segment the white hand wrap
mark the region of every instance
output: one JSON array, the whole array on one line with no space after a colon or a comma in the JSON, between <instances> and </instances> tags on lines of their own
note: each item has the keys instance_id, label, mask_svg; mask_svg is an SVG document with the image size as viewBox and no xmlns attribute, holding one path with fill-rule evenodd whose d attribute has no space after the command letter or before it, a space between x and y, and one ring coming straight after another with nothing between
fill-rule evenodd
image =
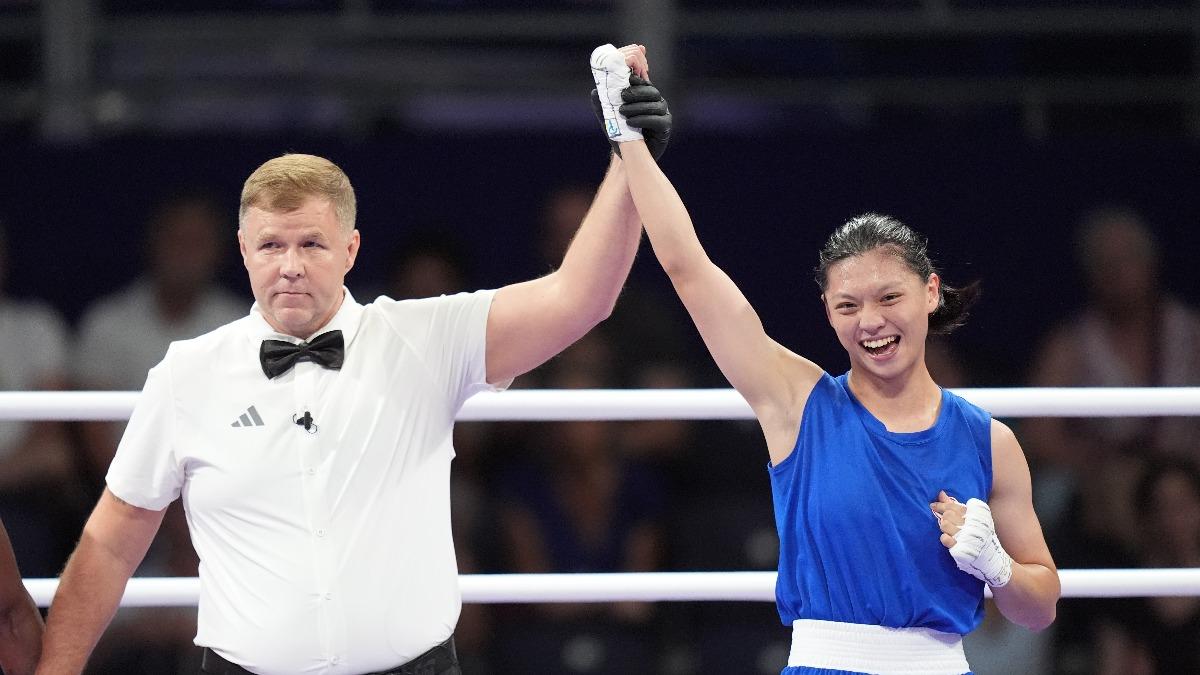
<instances>
[{"instance_id":1,"label":"white hand wrap","mask_svg":"<svg viewBox=\"0 0 1200 675\"><path fill-rule=\"evenodd\" d=\"M618 110L624 102L620 92L630 86L629 79L631 72L622 53L611 44L605 44L592 51L590 62L593 76L602 109L605 130L610 140L619 143L643 139L642 131L628 126L625 119Z\"/></svg>"},{"instance_id":2,"label":"white hand wrap","mask_svg":"<svg viewBox=\"0 0 1200 675\"><path fill-rule=\"evenodd\" d=\"M956 543L949 551L959 569L970 574L996 588L1005 586L1011 578L1013 561L1001 545L996 534L993 519L988 504L976 498L970 498L966 504L966 512L963 526L954 536Z\"/></svg>"}]
</instances>

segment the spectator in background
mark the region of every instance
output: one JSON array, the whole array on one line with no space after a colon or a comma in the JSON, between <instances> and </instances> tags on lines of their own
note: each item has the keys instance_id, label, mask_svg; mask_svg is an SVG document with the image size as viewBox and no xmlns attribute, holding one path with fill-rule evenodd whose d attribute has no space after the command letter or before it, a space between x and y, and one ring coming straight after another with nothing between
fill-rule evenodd
<instances>
[{"instance_id":1,"label":"spectator in background","mask_svg":"<svg viewBox=\"0 0 1200 675\"><path fill-rule=\"evenodd\" d=\"M1200 672L1200 598L1188 596L1074 600L1079 606L1070 613L1075 641L1058 645L1055 673L1063 675L1170 675ZM1145 470L1134 476L1134 488L1129 509L1139 515L1138 546L1127 562L1117 567L1168 568L1200 568L1200 471L1193 462L1176 458L1148 461Z\"/></svg>"},{"instance_id":2,"label":"spectator in background","mask_svg":"<svg viewBox=\"0 0 1200 675\"><path fill-rule=\"evenodd\" d=\"M565 184L551 191L544 202L540 216L537 247L545 269L539 270L542 274L551 271L561 260L575 233L575 228L569 226L571 219L581 218L589 209L592 201L593 187L581 184Z\"/></svg>"},{"instance_id":3,"label":"spectator in background","mask_svg":"<svg viewBox=\"0 0 1200 675\"><path fill-rule=\"evenodd\" d=\"M146 271L127 287L94 303L83 316L74 362L74 379L78 387L91 390L140 390L149 369L162 360L171 341L195 337L246 314L246 304L216 284L221 261L220 242L233 239L235 229L222 214L215 201L203 195L190 194L168 198L155 209L149 220L145 241ZM163 674L186 671L190 666L184 661L195 656L190 642L196 631L194 610L187 608L141 608L123 611L98 646L89 672L110 672ZM137 573L142 576L196 576L198 567L181 506L175 502L168 511L152 547ZM124 425L99 421L82 425L84 481L98 494Z\"/></svg>"},{"instance_id":4,"label":"spectator in background","mask_svg":"<svg viewBox=\"0 0 1200 675\"><path fill-rule=\"evenodd\" d=\"M1034 361L1030 382L1034 386L1179 386L1200 384L1200 316L1161 286L1159 245L1143 217L1127 208L1099 208L1083 215L1076 238L1076 252L1087 294L1086 305L1054 328L1042 345ZM1124 568L1135 564L1148 514L1135 510L1135 493L1146 462L1165 456L1197 456L1195 439L1200 437L1200 421L1194 418L1031 418L1022 422L1033 465L1035 503L1046 518L1047 537L1064 568ZM1103 665L1115 673L1149 672L1137 634L1124 630L1115 618L1127 612L1128 602L1103 600L1073 600L1062 605L1055 635L1056 674L1097 673Z\"/></svg>"},{"instance_id":5,"label":"spectator in background","mask_svg":"<svg viewBox=\"0 0 1200 675\"><path fill-rule=\"evenodd\" d=\"M634 383L644 368L652 364L677 364L687 368L689 378L706 380L714 375L707 359L696 358L695 339L688 329L689 322L673 293L660 293L639 280L636 275L631 275L610 318L597 328L605 334L615 354L612 362L614 386L640 386ZM538 231L538 248L541 258L539 273L547 273L560 260L575 231L572 222L578 223L591 204L594 189L576 184L566 184L550 192L543 205ZM695 370L699 367L705 368L702 378Z\"/></svg>"},{"instance_id":6,"label":"spectator in background","mask_svg":"<svg viewBox=\"0 0 1200 675\"><path fill-rule=\"evenodd\" d=\"M1193 462L1170 459L1152 463L1138 483L1135 492L1135 510L1139 515L1141 542L1138 555L1140 566L1147 568L1200 568L1200 471ZM1193 596L1136 598L1137 613L1128 624L1129 630L1148 651L1158 673L1200 673L1200 598ZM1192 443L1200 444L1199 437Z\"/></svg>"},{"instance_id":7,"label":"spectator in background","mask_svg":"<svg viewBox=\"0 0 1200 675\"><path fill-rule=\"evenodd\" d=\"M1146 222L1134 211L1107 207L1085 214L1077 236L1076 251L1087 288L1087 305L1053 330L1035 359L1031 382L1032 386L1099 386L1108 387L1200 385L1200 315L1161 287L1159 246ZM1184 417L1150 418L1102 418L1083 419L1035 418L1024 425L1034 461L1046 465L1045 479L1057 473L1057 497L1041 491L1046 500L1068 505L1070 493L1083 502L1077 512L1086 522L1066 524L1070 529L1087 531L1128 550L1138 543L1135 515L1128 507L1141 461L1149 455L1196 455L1195 439L1200 437L1200 419ZM1048 529L1054 531L1054 518L1047 510Z\"/></svg>"},{"instance_id":8,"label":"spectator in background","mask_svg":"<svg viewBox=\"0 0 1200 675\"><path fill-rule=\"evenodd\" d=\"M618 425L603 421L548 422L536 440L533 455L507 472L502 484L499 511L501 537L511 571L520 573L643 572L659 569L662 561L662 487L653 473L631 460L620 445ZM654 663L656 633L647 627L654 616L653 605L626 601L622 603L554 603L523 608L523 620L505 622L514 629L496 639L498 672L550 672L627 673L644 671ZM593 331L556 360L545 384L551 388L572 389L604 388L611 385L603 355L612 353L603 336Z\"/></svg>"},{"instance_id":9,"label":"spectator in background","mask_svg":"<svg viewBox=\"0 0 1200 675\"><path fill-rule=\"evenodd\" d=\"M385 295L397 300L433 297L465 291L472 286L470 279L470 265L466 251L459 240L449 233L437 230L431 230L418 233L405 239L392 254L385 272L386 282Z\"/></svg>"},{"instance_id":10,"label":"spectator in background","mask_svg":"<svg viewBox=\"0 0 1200 675\"><path fill-rule=\"evenodd\" d=\"M632 459L656 469L670 484L671 503L682 498L683 484L688 478L691 461L700 442L695 436L694 423L688 420L676 419L630 421L620 425L620 444ZM660 389L687 389L693 386L688 372L680 364L655 362L645 364L635 373L631 384L633 388Z\"/></svg>"},{"instance_id":11,"label":"spectator in background","mask_svg":"<svg viewBox=\"0 0 1200 675\"><path fill-rule=\"evenodd\" d=\"M60 571L73 544L73 536L86 511L86 502L71 498L78 493L73 482L74 471L69 440L61 422L0 421L0 518L6 523L21 570L28 576L53 577ZM0 346L0 391L63 390L66 382L67 326L54 309L40 302L13 300L4 293L9 258L6 234L0 226Z\"/></svg>"},{"instance_id":12,"label":"spectator in background","mask_svg":"<svg viewBox=\"0 0 1200 675\"><path fill-rule=\"evenodd\" d=\"M127 287L92 304L83 316L73 367L76 385L91 390L140 390L149 369L162 360L170 341L195 337L245 314L246 305L214 282L221 262L219 243L235 231L212 199L197 195L172 196L156 208L149 220L145 243L146 271ZM88 425L85 432L87 461L97 486L112 459L123 424Z\"/></svg>"},{"instance_id":13,"label":"spectator in background","mask_svg":"<svg viewBox=\"0 0 1200 675\"><path fill-rule=\"evenodd\" d=\"M1088 213L1082 220L1075 245L1089 295L1084 309L1055 328L1039 353L1034 370L1035 386L1187 386L1200 384L1200 314L1161 287L1159 245L1147 223L1135 211L1105 207ZM1057 418L1036 433L1059 446L1075 449L1099 443L1112 447L1135 445L1153 452L1196 455L1195 439L1200 437L1200 422L1194 418L1105 418L1091 419L1076 429Z\"/></svg>"}]
</instances>

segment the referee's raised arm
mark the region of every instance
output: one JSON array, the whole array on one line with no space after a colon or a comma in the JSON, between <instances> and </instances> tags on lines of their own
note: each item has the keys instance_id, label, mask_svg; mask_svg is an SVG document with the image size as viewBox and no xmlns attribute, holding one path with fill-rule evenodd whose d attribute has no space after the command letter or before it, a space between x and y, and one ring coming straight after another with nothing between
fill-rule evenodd
<instances>
[{"instance_id":1,"label":"referee's raised arm","mask_svg":"<svg viewBox=\"0 0 1200 675\"><path fill-rule=\"evenodd\" d=\"M557 270L540 278L503 287L494 295L487 322L486 347L487 382L494 384L509 380L540 365L576 341L611 313L630 270L640 238L641 227L629 193L621 160L615 156L588 212Z\"/></svg>"},{"instance_id":2,"label":"referee's raised arm","mask_svg":"<svg viewBox=\"0 0 1200 675\"><path fill-rule=\"evenodd\" d=\"M548 276L498 289L493 300L487 321L486 350L487 381L492 384L505 382L540 365L569 346L610 315L630 270L641 237L641 224L627 184L625 167L614 144L614 152L606 175L559 268ZM628 79L630 74L648 78L649 67L644 46L633 44L618 49L610 46L612 58ZM660 121L669 134L670 118L663 100L659 113ZM597 109L601 124L606 123L604 111ZM593 90L593 105L598 107L597 93ZM594 77L597 66L592 63Z\"/></svg>"}]
</instances>

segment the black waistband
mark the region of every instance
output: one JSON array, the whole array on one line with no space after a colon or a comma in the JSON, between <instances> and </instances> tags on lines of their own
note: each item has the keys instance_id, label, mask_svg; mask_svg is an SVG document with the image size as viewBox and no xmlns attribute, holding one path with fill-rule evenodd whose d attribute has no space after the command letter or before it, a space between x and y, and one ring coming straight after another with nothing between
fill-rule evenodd
<instances>
[{"instance_id":1,"label":"black waistband","mask_svg":"<svg viewBox=\"0 0 1200 675\"><path fill-rule=\"evenodd\" d=\"M457 667L458 663L452 635L445 641L405 664L383 671L371 673L364 675L452 675L458 673ZM204 675L254 675L250 671L225 659L207 647L203 649L201 671Z\"/></svg>"}]
</instances>

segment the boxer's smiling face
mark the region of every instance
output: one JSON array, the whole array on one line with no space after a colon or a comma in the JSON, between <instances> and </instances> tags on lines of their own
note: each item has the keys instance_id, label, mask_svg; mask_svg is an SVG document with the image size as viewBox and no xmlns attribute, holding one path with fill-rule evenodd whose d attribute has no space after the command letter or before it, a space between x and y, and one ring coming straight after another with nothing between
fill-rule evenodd
<instances>
[{"instance_id":1,"label":"boxer's smiling face","mask_svg":"<svg viewBox=\"0 0 1200 675\"><path fill-rule=\"evenodd\" d=\"M828 319L842 345L847 351L854 369L885 380L910 372L915 364L923 359L925 341L929 328L929 316L938 306L940 279L933 273L926 281L913 272L896 252L881 247L836 262L828 270L828 282L823 298Z\"/></svg>"}]
</instances>

